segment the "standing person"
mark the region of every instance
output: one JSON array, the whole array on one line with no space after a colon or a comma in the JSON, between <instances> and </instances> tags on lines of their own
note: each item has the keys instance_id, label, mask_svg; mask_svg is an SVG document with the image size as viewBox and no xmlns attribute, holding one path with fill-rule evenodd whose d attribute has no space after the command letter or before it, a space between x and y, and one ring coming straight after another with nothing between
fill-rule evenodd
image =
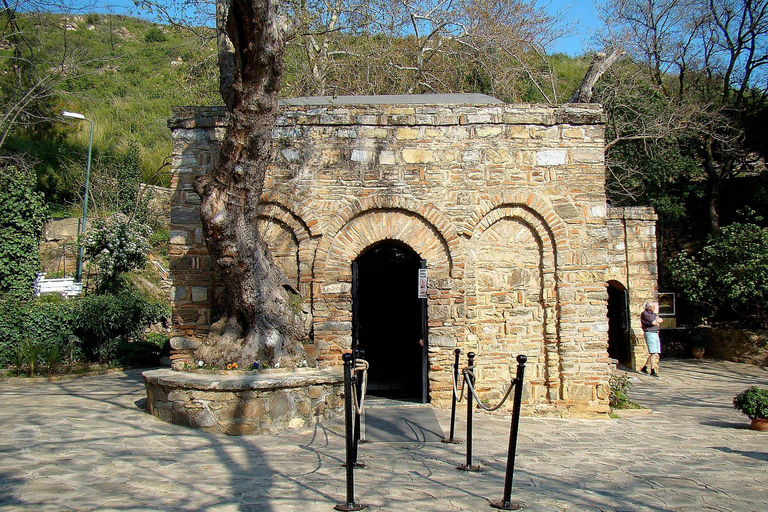
<instances>
[{"instance_id":1,"label":"standing person","mask_svg":"<svg viewBox=\"0 0 768 512\"><path fill-rule=\"evenodd\" d=\"M647 374L650 366L650 375L659 379L658 368L660 350L659 325L664 321L658 314L658 304L650 301L645 303L643 312L641 315L641 323L649 355L644 365L640 371Z\"/></svg>"}]
</instances>

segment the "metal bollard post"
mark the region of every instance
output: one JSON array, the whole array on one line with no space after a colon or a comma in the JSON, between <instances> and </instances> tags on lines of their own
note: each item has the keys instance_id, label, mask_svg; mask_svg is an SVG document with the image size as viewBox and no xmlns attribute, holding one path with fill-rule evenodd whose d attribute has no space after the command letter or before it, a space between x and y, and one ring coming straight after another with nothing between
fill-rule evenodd
<instances>
[{"instance_id":1,"label":"metal bollard post","mask_svg":"<svg viewBox=\"0 0 768 512\"><path fill-rule=\"evenodd\" d=\"M349 353L345 353L342 357L344 364L344 382L345 404L346 465L346 503L339 503L333 509L343 511L356 511L364 509L368 506L354 502L354 440L352 408L354 407L352 396L352 379L353 355Z\"/></svg>"},{"instance_id":2,"label":"metal bollard post","mask_svg":"<svg viewBox=\"0 0 768 512\"><path fill-rule=\"evenodd\" d=\"M525 364L527 360L527 356L520 354L517 358L518 363L517 372L515 380L515 390L508 451L508 455L503 497L502 501L489 503L491 507L504 510L519 510L523 508L523 503L518 501L511 501L511 495L514 471L514 467L520 415L522 393Z\"/></svg>"},{"instance_id":3,"label":"metal bollard post","mask_svg":"<svg viewBox=\"0 0 768 512\"><path fill-rule=\"evenodd\" d=\"M472 440L473 414L474 398L470 391L467 398L467 416L466 463L458 466L456 468L465 471L479 471L480 469L479 465L472 465ZM468 366L470 370L474 371L474 352L468 352ZM472 386L476 383L473 374L464 377L468 379Z\"/></svg>"},{"instance_id":4,"label":"metal bollard post","mask_svg":"<svg viewBox=\"0 0 768 512\"><path fill-rule=\"evenodd\" d=\"M355 467L361 468L365 468L365 463L358 461L359 445L361 441L361 415L355 407L355 424L354 429L355 435L353 460ZM358 399L358 400L362 400L362 380L355 372L354 383ZM364 350L355 350L354 353L353 364L353 368L356 367L357 362L357 358L364 359Z\"/></svg>"},{"instance_id":5,"label":"metal bollard post","mask_svg":"<svg viewBox=\"0 0 768 512\"><path fill-rule=\"evenodd\" d=\"M451 420L450 427L450 432L449 437L442 440L443 443L460 444L462 440L454 437L455 429L455 422L457 401L455 391L452 394ZM459 366L459 361L461 350L457 348L453 351L455 356L453 374L453 382L458 384Z\"/></svg>"}]
</instances>

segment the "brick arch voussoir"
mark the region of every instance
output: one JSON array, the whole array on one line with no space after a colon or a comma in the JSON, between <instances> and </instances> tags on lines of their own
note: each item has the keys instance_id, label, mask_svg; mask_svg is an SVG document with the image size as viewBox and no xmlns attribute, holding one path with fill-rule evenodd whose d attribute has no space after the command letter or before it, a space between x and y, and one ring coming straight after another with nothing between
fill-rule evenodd
<instances>
[{"instance_id":1,"label":"brick arch voussoir","mask_svg":"<svg viewBox=\"0 0 768 512\"><path fill-rule=\"evenodd\" d=\"M325 268L323 263L326 259L331 244L338 234L351 220L368 211L386 209L401 210L420 217L438 233L443 240L447 248L450 265L450 276L461 279L463 273L465 258L458 231L451 221L432 205L421 203L409 198L401 196L369 196L362 198L351 198L345 205L338 209L334 218L328 225L325 235L318 245L315 257L316 266L315 277L324 274Z\"/></svg>"},{"instance_id":2,"label":"brick arch voussoir","mask_svg":"<svg viewBox=\"0 0 768 512\"><path fill-rule=\"evenodd\" d=\"M475 210L468 218L460 229L460 233L466 237L472 237L480 224L494 210L507 207L519 207L531 213L539 222L544 230L548 233L548 237L542 237L543 240L549 238L552 242L554 247L562 247L566 242L567 231L565 224L547 202L533 193L515 192L509 192L505 192L493 194L485 200L481 202Z\"/></svg>"},{"instance_id":3,"label":"brick arch voussoir","mask_svg":"<svg viewBox=\"0 0 768 512\"><path fill-rule=\"evenodd\" d=\"M323 237L316 251L313 275L322 281L327 274L333 275L335 279L343 281L351 277L349 263L368 247L383 240L397 240L410 247L422 257L429 261L431 266L435 265L438 272L450 275L455 265L449 245L440 231L422 216L415 212L389 206L397 203L384 203L388 206L364 211L352 218L332 235ZM403 224L407 225L422 226L434 233L434 237L420 238L403 236ZM403 216L402 221L396 224L387 221L389 216Z\"/></svg>"},{"instance_id":4,"label":"brick arch voussoir","mask_svg":"<svg viewBox=\"0 0 768 512\"><path fill-rule=\"evenodd\" d=\"M508 204L491 209L477 223L470 237L475 239L496 223L503 219L519 219L529 226L541 243L543 270L546 277L557 271L557 250L558 242L548 221L526 204Z\"/></svg>"},{"instance_id":5,"label":"brick arch voussoir","mask_svg":"<svg viewBox=\"0 0 768 512\"><path fill-rule=\"evenodd\" d=\"M451 265L450 255L445 242L433 226L417 215L402 209L382 208L364 212L350 220L350 222L339 231L330 246L325 263L325 271L335 276L336 279L344 281L351 278L349 262L356 258L367 247L384 240L397 240L412 248L418 254L429 261L438 271L442 270L448 276ZM432 237L416 237L404 235L410 230L424 228L436 234ZM392 217L402 217L398 222L391 222Z\"/></svg>"},{"instance_id":6,"label":"brick arch voussoir","mask_svg":"<svg viewBox=\"0 0 768 512\"><path fill-rule=\"evenodd\" d=\"M285 214L293 218L292 222L282 221L291 226L296 225L310 237L314 237L319 235L319 228L320 224L311 209L293 200L285 194L279 192L267 191L261 195L260 202L260 210L266 210L269 206L276 207Z\"/></svg>"},{"instance_id":7,"label":"brick arch voussoir","mask_svg":"<svg viewBox=\"0 0 768 512\"><path fill-rule=\"evenodd\" d=\"M310 232L305 223L281 204L272 202L270 203L263 203L259 206L261 211L257 218L264 220L275 219L289 228L299 244L300 243L310 238Z\"/></svg>"}]
</instances>

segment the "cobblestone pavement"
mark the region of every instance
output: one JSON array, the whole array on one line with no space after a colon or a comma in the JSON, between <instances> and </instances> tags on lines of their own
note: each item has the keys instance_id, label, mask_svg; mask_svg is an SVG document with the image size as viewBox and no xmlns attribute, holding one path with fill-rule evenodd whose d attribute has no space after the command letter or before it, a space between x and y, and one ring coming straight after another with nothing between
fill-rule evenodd
<instances>
[{"instance_id":1,"label":"cobblestone pavement","mask_svg":"<svg viewBox=\"0 0 768 512\"><path fill-rule=\"evenodd\" d=\"M226 437L166 424L142 412L144 391L139 371L48 383L0 383L0 509L7 511L302 511L329 511L345 497L343 426L337 421L302 433L278 436ZM652 409L652 413L637 413L610 420L522 418L513 499L524 502L526 510L545 512L630 511L723 511L765 512L768 508L768 434L747 430L748 419L730 406L733 395L752 384L768 388L768 368L716 361L663 360L660 381L633 373L632 399ZM361 458L368 466L356 472L356 498L372 510L489 511L488 501L502 498L509 419L477 413L475 417L474 462L483 466L480 473L464 473L454 468L465 461L464 446L438 443L368 443L361 445ZM449 411L436 412L446 432ZM464 426L459 424L456 435L464 437Z\"/></svg>"}]
</instances>

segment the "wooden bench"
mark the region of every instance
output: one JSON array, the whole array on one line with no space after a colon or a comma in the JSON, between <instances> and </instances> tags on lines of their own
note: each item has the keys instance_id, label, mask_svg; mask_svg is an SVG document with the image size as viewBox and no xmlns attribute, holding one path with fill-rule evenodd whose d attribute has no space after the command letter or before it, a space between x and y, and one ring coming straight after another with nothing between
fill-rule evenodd
<instances>
[{"instance_id":1,"label":"wooden bench","mask_svg":"<svg viewBox=\"0 0 768 512\"><path fill-rule=\"evenodd\" d=\"M63 278L59 278L45 279L45 273L38 273L34 283L34 291L36 296L52 294L58 294L65 298L73 297L81 294L83 290L83 283L74 283L74 278L69 277Z\"/></svg>"}]
</instances>

